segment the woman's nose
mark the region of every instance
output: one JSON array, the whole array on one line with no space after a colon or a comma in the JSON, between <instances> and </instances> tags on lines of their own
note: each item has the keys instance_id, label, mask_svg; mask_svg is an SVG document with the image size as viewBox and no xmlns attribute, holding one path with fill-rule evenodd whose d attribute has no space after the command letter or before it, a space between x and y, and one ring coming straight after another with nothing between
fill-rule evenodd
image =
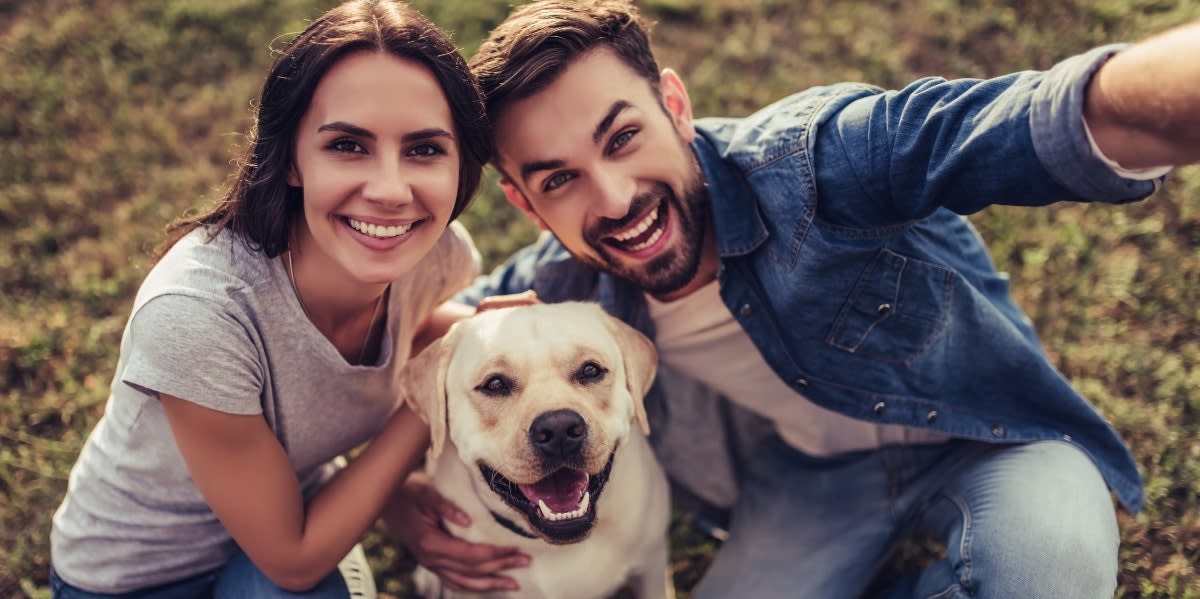
<instances>
[{"instance_id":1,"label":"woman's nose","mask_svg":"<svg viewBox=\"0 0 1200 599\"><path fill-rule=\"evenodd\" d=\"M400 165L392 163L393 164L382 164L371 176L364 188L364 196L370 202L380 205L392 207L402 206L413 202L413 193L411 183Z\"/></svg>"}]
</instances>

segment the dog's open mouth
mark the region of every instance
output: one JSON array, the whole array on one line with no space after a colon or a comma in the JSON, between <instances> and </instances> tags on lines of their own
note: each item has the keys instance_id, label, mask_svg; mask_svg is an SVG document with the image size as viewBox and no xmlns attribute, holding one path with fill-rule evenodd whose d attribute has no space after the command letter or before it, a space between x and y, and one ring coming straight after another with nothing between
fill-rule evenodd
<instances>
[{"instance_id":1,"label":"dog's open mouth","mask_svg":"<svg viewBox=\"0 0 1200 599\"><path fill-rule=\"evenodd\" d=\"M568 467L560 468L548 476L532 484L526 485L517 485L481 462L478 466L490 488L510 506L527 517L529 522L547 541L558 544L573 543L585 538L594 524L596 515L595 505L612 469L614 452L602 470L592 476L585 471Z\"/></svg>"}]
</instances>

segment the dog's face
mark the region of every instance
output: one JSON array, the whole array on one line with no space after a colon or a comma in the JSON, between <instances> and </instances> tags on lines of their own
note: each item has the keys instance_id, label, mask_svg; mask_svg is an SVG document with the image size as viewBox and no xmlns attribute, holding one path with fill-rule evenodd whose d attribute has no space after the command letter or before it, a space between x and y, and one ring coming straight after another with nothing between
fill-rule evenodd
<instances>
[{"instance_id":1,"label":"dog's face","mask_svg":"<svg viewBox=\"0 0 1200 599\"><path fill-rule=\"evenodd\" d=\"M528 523L529 529L551 543L571 543L585 538L595 522L597 502L612 470L614 453L626 435L648 433L642 399L653 378L657 357L651 342L632 328L611 317L593 303L542 304L485 311L455 325L447 335L411 361L401 375L406 400L430 423L432 439L430 462L436 459L447 435L471 471L475 490L490 510L513 521ZM636 421L641 430L631 430Z\"/></svg>"}]
</instances>

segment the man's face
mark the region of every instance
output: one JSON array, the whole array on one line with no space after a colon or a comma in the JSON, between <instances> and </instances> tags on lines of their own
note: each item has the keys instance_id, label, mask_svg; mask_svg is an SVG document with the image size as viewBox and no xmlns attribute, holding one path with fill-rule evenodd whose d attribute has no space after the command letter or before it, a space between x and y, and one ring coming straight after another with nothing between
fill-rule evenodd
<instances>
[{"instance_id":1,"label":"man's face","mask_svg":"<svg viewBox=\"0 0 1200 599\"><path fill-rule=\"evenodd\" d=\"M687 95L675 74L664 72L661 101L650 84L603 46L575 59L549 87L502 110L495 120L499 166L513 187L505 191L522 194L534 216L544 223L576 258L626 279L662 299L680 298L709 280L695 275L715 269L715 252L704 252L710 212L701 173L688 145L694 137Z\"/></svg>"}]
</instances>

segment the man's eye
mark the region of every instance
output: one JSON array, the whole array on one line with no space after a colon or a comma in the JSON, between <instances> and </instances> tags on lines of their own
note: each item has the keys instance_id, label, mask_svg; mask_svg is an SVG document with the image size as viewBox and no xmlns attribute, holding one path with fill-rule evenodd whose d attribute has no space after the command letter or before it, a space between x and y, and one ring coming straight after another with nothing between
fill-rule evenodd
<instances>
[{"instance_id":1,"label":"man's eye","mask_svg":"<svg viewBox=\"0 0 1200 599\"><path fill-rule=\"evenodd\" d=\"M358 143L349 139L338 139L329 144L327 147L335 152L348 153L364 153L367 151Z\"/></svg>"},{"instance_id":2,"label":"man's eye","mask_svg":"<svg viewBox=\"0 0 1200 599\"><path fill-rule=\"evenodd\" d=\"M511 394L513 385L512 381L500 375L492 375L476 388L476 390L487 395L496 397L501 396L506 396Z\"/></svg>"},{"instance_id":3,"label":"man's eye","mask_svg":"<svg viewBox=\"0 0 1200 599\"><path fill-rule=\"evenodd\" d=\"M611 150L615 151L620 149L629 143L639 130L636 129L630 129L623 131L614 137L611 143Z\"/></svg>"},{"instance_id":4,"label":"man's eye","mask_svg":"<svg viewBox=\"0 0 1200 599\"><path fill-rule=\"evenodd\" d=\"M543 185L543 190L547 192L556 189L572 179L574 177L569 173L563 172L559 172L546 179Z\"/></svg>"},{"instance_id":5,"label":"man's eye","mask_svg":"<svg viewBox=\"0 0 1200 599\"><path fill-rule=\"evenodd\" d=\"M576 380L582 383L590 383L597 382L603 379L608 371L594 362L589 361L583 364L577 371L575 375Z\"/></svg>"}]
</instances>

